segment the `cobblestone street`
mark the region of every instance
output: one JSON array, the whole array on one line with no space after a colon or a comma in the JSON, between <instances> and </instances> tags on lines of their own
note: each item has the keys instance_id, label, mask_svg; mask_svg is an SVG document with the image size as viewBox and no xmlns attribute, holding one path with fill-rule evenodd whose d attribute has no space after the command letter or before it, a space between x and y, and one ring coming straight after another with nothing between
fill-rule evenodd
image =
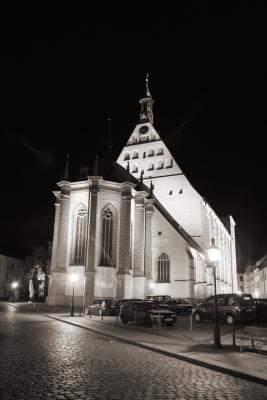
<instances>
[{"instance_id":1,"label":"cobblestone street","mask_svg":"<svg viewBox=\"0 0 267 400\"><path fill-rule=\"evenodd\" d=\"M6 306L0 304L0 352L1 356L0 369L0 396L2 400L21 399L99 399L103 400L124 399L144 399L148 400L157 399L248 399L259 400L267 399L267 387L259 384L232 377L222 373L216 372L114 340L108 338L95 333L36 314L24 313L15 308Z\"/></svg>"}]
</instances>

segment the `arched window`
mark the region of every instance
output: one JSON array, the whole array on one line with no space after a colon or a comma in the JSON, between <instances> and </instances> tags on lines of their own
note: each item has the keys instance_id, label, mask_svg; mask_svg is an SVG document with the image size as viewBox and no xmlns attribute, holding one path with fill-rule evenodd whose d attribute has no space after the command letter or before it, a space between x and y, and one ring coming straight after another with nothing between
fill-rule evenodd
<instances>
[{"instance_id":1,"label":"arched window","mask_svg":"<svg viewBox=\"0 0 267 400\"><path fill-rule=\"evenodd\" d=\"M162 147L158 147L156 153L156 155L163 155L163 148Z\"/></svg>"},{"instance_id":2,"label":"arched window","mask_svg":"<svg viewBox=\"0 0 267 400\"><path fill-rule=\"evenodd\" d=\"M132 157L132 159L136 159L139 158L139 154L138 151L134 151Z\"/></svg>"},{"instance_id":3,"label":"arched window","mask_svg":"<svg viewBox=\"0 0 267 400\"><path fill-rule=\"evenodd\" d=\"M153 162L149 162L147 170L154 170L154 163Z\"/></svg>"},{"instance_id":4,"label":"arched window","mask_svg":"<svg viewBox=\"0 0 267 400\"><path fill-rule=\"evenodd\" d=\"M136 164L133 164L132 169L132 173L137 173L138 172L138 168Z\"/></svg>"},{"instance_id":5,"label":"arched window","mask_svg":"<svg viewBox=\"0 0 267 400\"><path fill-rule=\"evenodd\" d=\"M124 161L130 160L130 153L128 152L126 152L124 156Z\"/></svg>"},{"instance_id":6,"label":"arched window","mask_svg":"<svg viewBox=\"0 0 267 400\"><path fill-rule=\"evenodd\" d=\"M103 266L112 266L114 265L113 256L113 240L114 232L115 216L115 212L111 206L107 205L104 209L102 215L102 225L101 246L101 250L100 265Z\"/></svg>"},{"instance_id":7,"label":"arched window","mask_svg":"<svg viewBox=\"0 0 267 400\"><path fill-rule=\"evenodd\" d=\"M163 161L161 160L160 159L157 163L157 168L155 169L163 169Z\"/></svg>"},{"instance_id":8,"label":"arched window","mask_svg":"<svg viewBox=\"0 0 267 400\"><path fill-rule=\"evenodd\" d=\"M148 154L148 157L154 156L154 152L153 148L149 148L148 151L147 156Z\"/></svg>"},{"instance_id":9,"label":"arched window","mask_svg":"<svg viewBox=\"0 0 267 400\"><path fill-rule=\"evenodd\" d=\"M170 158L166 159L165 164L165 168L172 168L173 165L172 160L173 159Z\"/></svg>"},{"instance_id":10,"label":"arched window","mask_svg":"<svg viewBox=\"0 0 267 400\"><path fill-rule=\"evenodd\" d=\"M73 228L72 235L71 258L71 265L85 265L85 259L86 237L87 213L86 206L80 205L76 209L73 214Z\"/></svg>"},{"instance_id":11,"label":"arched window","mask_svg":"<svg viewBox=\"0 0 267 400\"><path fill-rule=\"evenodd\" d=\"M159 256L158 261L158 282L170 282L170 263L168 255L167 255L164 253L163 253Z\"/></svg>"}]
</instances>

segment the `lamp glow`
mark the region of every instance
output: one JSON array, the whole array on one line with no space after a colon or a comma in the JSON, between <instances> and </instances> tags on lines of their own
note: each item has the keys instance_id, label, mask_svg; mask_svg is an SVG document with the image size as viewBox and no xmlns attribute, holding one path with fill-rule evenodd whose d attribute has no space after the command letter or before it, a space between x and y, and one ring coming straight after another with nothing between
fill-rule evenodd
<instances>
[{"instance_id":1,"label":"lamp glow","mask_svg":"<svg viewBox=\"0 0 267 400\"><path fill-rule=\"evenodd\" d=\"M214 347L217 348L222 348L221 344L220 329L218 314L217 299L216 277L216 264L220 259L220 249L215 245L215 241L212 237L211 241L211 245L207 251L208 255L208 260L211 267L213 267L214 287L214 311L215 315L214 326Z\"/></svg>"},{"instance_id":2,"label":"lamp glow","mask_svg":"<svg viewBox=\"0 0 267 400\"><path fill-rule=\"evenodd\" d=\"M16 289L18 286L18 282L13 282L11 285L12 289Z\"/></svg>"},{"instance_id":3,"label":"lamp glow","mask_svg":"<svg viewBox=\"0 0 267 400\"><path fill-rule=\"evenodd\" d=\"M71 273L70 277L70 281L73 283L75 283L78 279L77 273L73 272L74 273Z\"/></svg>"},{"instance_id":4,"label":"lamp glow","mask_svg":"<svg viewBox=\"0 0 267 400\"><path fill-rule=\"evenodd\" d=\"M208 259L210 263L214 263L219 261L220 259L220 249L215 245L215 241L212 237L211 241L211 245L208 249L207 251L208 253Z\"/></svg>"}]
</instances>

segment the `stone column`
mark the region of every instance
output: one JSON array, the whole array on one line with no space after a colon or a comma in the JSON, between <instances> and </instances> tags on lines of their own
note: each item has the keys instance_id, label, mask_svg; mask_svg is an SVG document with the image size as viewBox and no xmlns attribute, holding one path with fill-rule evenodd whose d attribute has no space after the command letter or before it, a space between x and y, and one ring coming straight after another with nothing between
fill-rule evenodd
<instances>
[{"instance_id":1,"label":"stone column","mask_svg":"<svg viewBox=\"0 0 267 400\"><path fill-rule=\"evenodd\" d=\"M145 201L144 194L139 193L135 197L135 206L134 229L134 234L133 257L133 276L144 276L144 260L145 238Z\"/></svg>"},{"instance_id":2,"label":"stone column","mask_svg":"<svg viewBox=\"0 0 267 400\"><path fill-rule=\"evenodd\" d=\"M70 190L68 186L63 186L60 194L57 198L56 209L53 244L52 263L51 273L49 276L49 288L47 300L46 300L49 305L67 305L67 297L65 297L65 289L67 261L69 217L69 211L70 203L69 205Z\"/></svg>"},{"instance_id":3,"label":"stone column","mask_svg":"<svg viewBox=\"0 0 267 400\"><path fill-rule=\"evenodd\" d=\"M189 279L188 284L188 293L190 298L193 299L195 296L195 261L193 256L190 251L190 249L187 249L188 258L189 262L188 269L188 275Z\"/></svg>"},{"instance_id":4,"label":"stone column","mask_svg":"<svg viewBox=\"0 0 267 400\"><path fill-rule=\"evenodd\" d=\"M145 286L144 267L145 245L145 193L139 192L135 197L135 205L134 228L134 232L133 255L133 292L132 294L134 298L143 298L145 295Z\"/></svg>"},{"instance_id":5,"label":"stone column","mask_svg":"<svg viewBox=\"0 0 267 400\"><path fill-rule=\"evenodd\" d=\"M93 179L91 186L89 189L90 201L90 205L88 210L89 214L88 222L89 220L88 233L87 244L88 244L86 257L85 288L84 299L85 297L85 306L90 305L94 298L95 267L96 243L96 236L97 214L97 206L98 198L99 184L97 179Z\"/></svg>"},{"instance_id":6,"label":"stone column","mask_svg":"<svg viewBox=\"0 0 267 400\"><path fill-rule=\"evenodd\" d=\"M56 195L55 212L54 228L53 237L52 258L51 256L51 272L55 270L56 262L57 251L58 235L59 220L60 204L60 199L59 195Z\"/></svg>"},{"instance_id":7,"label":"stone column","mask_svg":"<svg viewBox=\"0 0 267 400\"><path fill-rule=\"evenodd\" d=\"M145 211L145 250L144 269L146 281L145 284L145 295L148 295L153 294L153 288L152 290L151 283L153 282L152 273L152 220L154 209L153 203L154 199L148 199L146 200Z\"/></svg>"},{"instance_id":8,"label":"stone column","mask_svg":"<svg viewBox=\"0 0 267 400\"><path fill-rule=\"evenodd\" d=\"M58 236L57 251L55 267L55 271L66 271L67 253L68 239L69 217L69 209L70 205L69 198L70 197L69 192L69 188L63 187L61 191L60 198L59 224L58 229Z\"/></svg>"},{"instance_id":9,"label":"stone column","mask_svg":"<svg viewBox=\"0 0 267 400\"><path fill-rule=\"evenodd\" d=\"M131 286L132 282L130 274L131 262L131 197L131 188L129 185L125 185L122 190L121 208L120 215L120 221L119 244L119 260L117 278L117 298L132 297L132 288Z\"/></svg>"}]
</instances>

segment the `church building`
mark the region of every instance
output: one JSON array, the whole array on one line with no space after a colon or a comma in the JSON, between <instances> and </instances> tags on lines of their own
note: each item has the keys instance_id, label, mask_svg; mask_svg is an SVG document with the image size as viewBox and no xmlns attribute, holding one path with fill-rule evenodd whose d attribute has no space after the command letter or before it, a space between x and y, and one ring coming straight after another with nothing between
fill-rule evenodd
<instances>
[{"instance_id":1,"label":"church building","mask_svg":"<svg viewBox=\"0 0 267 400\"><path fill-rule=\"evenodd\" d=\"M163 294L178 298L203 298L214 293L213 270L209 265L207 257L207 250L213 238L222 253L216 270L217 293L229 293L237 291L236 255L235 248L235 222L231 216L221 220L206 201L192 186L180 168L153 125L153 107L154 101L150 93L147 76L144 96L140 101L141 110L139 120L115 163L108 164L101 170L96 159L93 176L87 176L75 181L69 181L67 169L63 178L58 184L59 190L55 191L55 217L51 268L47 301L48 305L70 305L74 284L75 296L75 303L87 306L95 299L100 298L120 299L125 298L142 298L151 294ZM69 278L74 271L78 280L73 284Z\"/></svg>"}]
</instances>

